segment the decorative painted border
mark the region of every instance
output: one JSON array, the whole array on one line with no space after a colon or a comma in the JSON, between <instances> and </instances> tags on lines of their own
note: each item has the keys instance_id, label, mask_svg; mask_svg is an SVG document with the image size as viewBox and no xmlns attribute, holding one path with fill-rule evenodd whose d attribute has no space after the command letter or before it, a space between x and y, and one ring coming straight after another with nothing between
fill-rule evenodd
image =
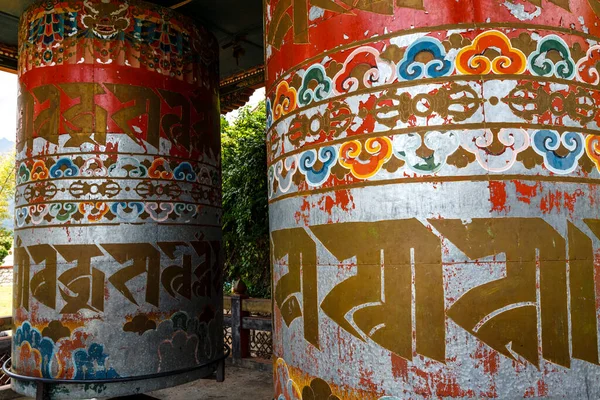
<instances>
[{"instance_id":1,"label":"decorative painted border","mask_svg":"<svg viewBox=\"0 0 600 400\"><path fill-rule=\"evenodd\" d=\"M471 170L469 179L473 180L479 175L487 178L489 174L510 174L517 165L530 170L542 166L549 172L546 177L562 180L579 170L579 175L593 183L600 183L600 179L586 176L596 170L600 172L600 136L583 134L565 127L560 130L538 129L525 129L514 127L460 130L430 130L426 127L420 130L394 135L359 137L314 148L308 148L303 151L280 158L269 167L269 200L276 200L301 191L322 189L333 190L342 185L345 189L350 185L362 186L366 180L380 184L393 183L399 179L417 182L419 177L429 177L433 179L456 178L452 176L446 177L444 172L452 167L462 169L474 164L477 169ZM528 177L520 168L518 173L523 179ZM530 176L538 178L539 172L532 172Z\"/></svg>"},{"instance_id":2,"label":"decorative painted border","mask_svg":"<svg viewBox=\"0 0 600 400\"><path fill-rule=\"evenodd\" d=\"M383 89L400 84L406 87L426 83L431 80L449 81L459 76L481 79L481 75L530 77L538 80L577 85L596 90L599 78L594 59L600 56L600 45L590 44L571 32L571 46L554 33L539 37L526 31L515 31L518 36L510 38L500 30L477 29L454 33L443 41L437 38L444 32L434 31L423 32L424 36L407 44L406 31L386 38L378 37L356 47L348 54L351 49L341 50L324 58L324 62L310 65L278 82L269 92L267 106L269 134L281 117L347 96L352 93ZM363 63L373 66L359 79L349 74L356 65ZM541 57L549 51L557 52L561 58L555 61ZM428 52L432 56L427 62L417 61L417 55ZM495 57L481 55L489 49L501 50Z\"/></svg>"}]
</instances>

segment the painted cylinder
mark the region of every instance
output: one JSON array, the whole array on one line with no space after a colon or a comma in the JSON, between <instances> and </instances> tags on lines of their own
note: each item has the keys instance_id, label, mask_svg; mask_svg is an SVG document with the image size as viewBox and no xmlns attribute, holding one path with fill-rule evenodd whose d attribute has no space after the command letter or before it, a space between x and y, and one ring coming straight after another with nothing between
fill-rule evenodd
<instances>
[{"instance_id":1,"label":"painted cylinder","mask_svg":"<svg viewBox=\"0 0 600 400\"><path fill-rule=\"evenodd\" d=\"M20 25L19 92L15 226L14 318L12 369L17 374L54 380L113 380L174 372L171 376L121 383L53 384L50 388L52 398L90 398L140 393L185 382L214 372L212 361L223 355L222 304L220 156L218 82L218 47L213 35L172 10L135 0L38 1L23 14ZM18 393L35 396L36 384L13 378L13 387ZM176 372L197 366L203 368L183 374Z\"/></svg>"},{"instance_id":2,"label":"painted cylinder","mask_svg":"<svg viewBox=\"0 0 600 400\"><path fill-rule=\"evenodd\" d=\"M273 254L275 389L278 399L323 399L520 398L527 397L600 398L600 388L589 384L599 379L598 346L600 223L598 212L600 168L599 122L600 1L596 0L359 0L266 0L266 30L270 225Z\"/></svg>"}]
</instances>

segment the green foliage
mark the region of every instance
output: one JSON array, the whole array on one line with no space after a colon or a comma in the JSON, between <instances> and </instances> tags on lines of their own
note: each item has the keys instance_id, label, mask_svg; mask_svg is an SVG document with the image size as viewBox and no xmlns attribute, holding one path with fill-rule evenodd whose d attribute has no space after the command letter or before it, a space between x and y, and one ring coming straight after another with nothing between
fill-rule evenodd
<instances>
[{"instance_id":1,"label":"green foliage","mask_svg":"<svg viewBox=\"0 0 600 400\"><path fill-rule=\"evenodd\" d=\"M270 293L270 273L268 212L267 165L265 140L266 120L266 111L264 101L253 110L247 107L242 109L236 121L230 125L222 118L222 158L223 180L223 237L225 253L225 279L230 282L235 279L241 279L246 283L250 297L268 297Z\"/></svg>"},{"instance_id":2,"label":"green foliage","mask_svg":"<svg viewBox=\"0 0 600 400\"><path fill-rule=\"evenodd\" d=\"M8 206L9 204L9 200L14 197L16 181L15 183L15 152L0 154L0 221L13 217L9 212Z\"/></svg>"},{"instance_id":3,"label":"green foliage","mask_svg":"<svg viewBox=\"0 0 600 400\"><path fill-rule=\"evenodd\" d=\"M5 259L8 255L13 244L13 232L5 228L0 227L0 264L1 266Z\"/></svg>"}]
</instances>

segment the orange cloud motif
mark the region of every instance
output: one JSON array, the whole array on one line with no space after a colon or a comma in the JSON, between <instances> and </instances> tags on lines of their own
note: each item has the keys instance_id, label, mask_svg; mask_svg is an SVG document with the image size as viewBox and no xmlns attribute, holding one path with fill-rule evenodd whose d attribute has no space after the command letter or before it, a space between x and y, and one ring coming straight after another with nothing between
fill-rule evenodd
<instances>
[{"instance_id":1,"label":"orange cloud motif","mask_svg":"<svg viewBox=\"0 0 600 400\"><path fill-rule=\"evenodd\" d=\"M153 162L149 170L148 169L148 174L151 178L162 179L167 179L169 180L173 178L173 174L171 171L169 164L165 159L161 157L162 158L156 158Z\"/></svg>"},{"instance_id":2,"label":"orange cloud motif","mask_svg":"<svg viewBox=\"0 0 600 400\"><path fill-rule=\"evenodd\" d=\"M586 83L594 85L598 85L600 82L600 74L597 67L598 62L600 62L600 45L590 46L585 56L577 63L576 68L576 73L580 80Z\"/></svg>"},{"instance_id":3,"label":"orange cloud motif","mask_svg":"<svg viewBox=\"0 0 600 400\"><path fill-rule=\"evenodd\" d=\"M456 66L460 73L468 75L478 75L488 74L492 71L496 74L520 74L524 72L526 68L526 58L524 53L518 49L514 48L506 35L499 31L495 30L490 30L481 34L476 37L471 45L460 50L456 59ZM490 58L490 56L485 54L489 49L499 50L501 54Z\"/></svg>"},{"instance_id":4,"label":"orange cloud motif","mask_svg":"<svg viewBox=\"0 0 600 400\"><path fill-rule=\"evenodd\" d=\"M16 370L21 374L29 376L37 377L41 378L42 374L41 370L42 358L41 354L37 349L32 349L30 344L28 342L24 342L22 345L17 347L16 351L19 356L14 359L19 360L19 364L16 366Z\"/></svg>"},{"instance_id":5,"label":"orange cloud motif","mask_svg":"<svg viewBox=\"0 0 600 400\"><path fill-rule=\"evenodd\" d=\"M585 143L586 144L585 149L588 156L594 163L599 172L600 170L600 137L593 135L587 135Z\"/></svg>"},{"instance_id":6,"label":"orange cloud motif","mask_svg":"<svg viewBox=\"0 0 600 400\"><path fill-rule=\"evenodd\" d=\"M389 138L385 137L379 138L371 138L366 140L364 147L360 141L354 140L343 144L340 149L340 164L345 168L350 170L353 176L360 179L367 179L375 175L387 161L391 158L392 152L392 144Z\"/></svg>"},{"instance_id":7,"label":"orange cloud motif","mask_svg":"<svg viewBox=\"0 0 600 400\"><path fill-rule=\"evenodd\" d=\"M98 222L107 214L110 209L106 203L102 202L83 202L79 204L79 210L81 214L85 215L90 222Z\"/></svg>"},{"instance_id":8,"label":"orange cloud motif","mask_svg":"<svg viewBox=\"0 0 600 400\"><path fill-rule=\"evenodd\" d=\"M273 111L274 119L277 120L296 109L297 105L297 93L296 89L289 86L288 82L284 80L277 85L276 93Z\"/></svg>"},{"instance_id":9,"label":"orange cloud motif","mask_svg":"<svg viewBox=\"0 0 600 400\"><path fill-rule=\"evenodd\" d=\"M40 180L44 180L48 178L49 176L49 171L44 162L44 161L40 160L36 160L33 165L32 170L31 178L33 181Z\"/></svg>"}]
</instances>

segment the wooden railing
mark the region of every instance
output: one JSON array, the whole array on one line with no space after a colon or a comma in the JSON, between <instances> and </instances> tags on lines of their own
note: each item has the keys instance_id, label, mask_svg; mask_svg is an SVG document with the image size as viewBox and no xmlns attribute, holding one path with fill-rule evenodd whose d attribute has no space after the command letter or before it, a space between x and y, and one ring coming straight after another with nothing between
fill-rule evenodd
<instances>
[{"instance_id":1,"label":"wooden railing","mask_svg":"<svg viewBox=\"0 0 600 400\"><path fill-rule=\"evenodd\" d=\"M12 330L13 328L13 320L12 316L6 316L4 317L0 317L0 332Z\"/></svg>"},{"instance_id":2,"label":"wooden railing","mask_svg":"<svg viewBox=\"0 0 600 400\"><path fill-rule=\"evenodd\" d=\"M251 358L251 331L261 331L272 332L272 321L271 317L272 309L272 304L270 299L257 299L249 298L245 295L233 294L233 296L224 296L224 310L230 310L230 314L224 316L224 327L231 327L231 346L232 362L235 364L240 364L245 360Z\"/></svg>"}]
</instances>

